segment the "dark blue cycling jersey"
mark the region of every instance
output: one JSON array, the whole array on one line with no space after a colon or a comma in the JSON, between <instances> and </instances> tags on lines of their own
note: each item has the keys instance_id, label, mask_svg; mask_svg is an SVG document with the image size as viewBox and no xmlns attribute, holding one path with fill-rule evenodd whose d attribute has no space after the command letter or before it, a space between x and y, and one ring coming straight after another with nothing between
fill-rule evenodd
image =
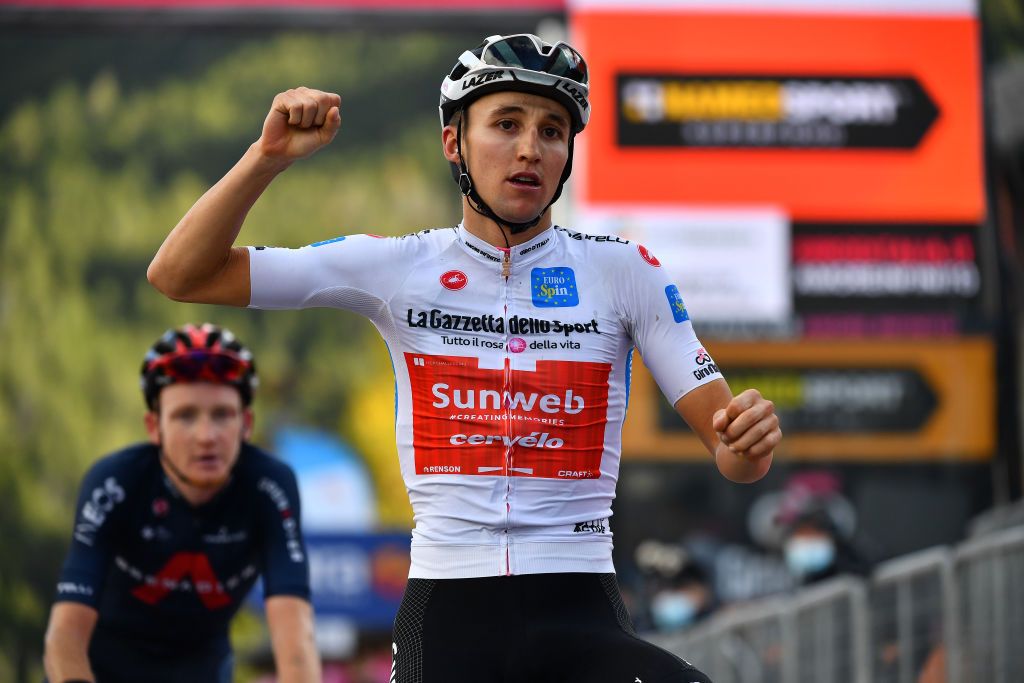
<instances>
[{"instance_id":1,"label":"dark blue cycling jersey","mask_svg":"<svg viewBox=\"0 0 1024 683\"><path fill-rule=\"evenodd\" d=\"M71 546L57 588L57 600L78 602L97 608L99 616L89 655L99 680L134 679L132 669L150 662L146 680L156 680L152 662L166 660L180 672L164 671L168 680L219 680L219 675L185 673L197 669L212 672L231 666L228 624L259 575L263 576L265 596L288 595L309 599L308 563L300 529L300 506L295 476L288 465L249 444L244 444L230 481L210 502L194 507L179 494L162 470L156 445L142 443L100 459L84 477L79 496Z\"/></svg>"}]
</instances>

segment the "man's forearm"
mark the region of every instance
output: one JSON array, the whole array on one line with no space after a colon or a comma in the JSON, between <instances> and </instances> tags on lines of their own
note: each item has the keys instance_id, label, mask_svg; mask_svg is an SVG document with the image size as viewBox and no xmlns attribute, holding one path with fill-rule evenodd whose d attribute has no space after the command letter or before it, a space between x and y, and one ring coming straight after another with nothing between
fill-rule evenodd
<instances>
[{"instance_id":1,"label":"man's forearm","mask_svg":"<svg viewBox=\"0 0 1024 683\"><path fill-rule=\"evenodd\" d=\"M189 300L194 292L201 289L227 267L233 246L248 212L273 180L287 166L278 161L271 161L261 154L255 142L229 172L200 198L172 230L156 254L147 272L148 279L158 290L173 299Z\"/></svg>"},{"instance_id":2,"label":"man's forearm","mask_svg":"<svg viewBox=\"0 0 1024 683\"><path fill-rule=\"evenodd\" d=\"M88 642L64 633L48 633L45 644L44 665L46 675L50 683L61 683L65 681L95 681L88 658Z\"/></svg>"},{"instance_id":3,"label":"man's forearm","mask_svg":"<svg viewBox=\"0 0 1024 683\"><path fill-rule=\"evenodd\" d=\"M321 664L315 641L313 612L308 602L300 598L288 596L276 596L267 599L267 617L278 678L281 683L319 683L321 679Z\"/></svg>"}]
</instances>

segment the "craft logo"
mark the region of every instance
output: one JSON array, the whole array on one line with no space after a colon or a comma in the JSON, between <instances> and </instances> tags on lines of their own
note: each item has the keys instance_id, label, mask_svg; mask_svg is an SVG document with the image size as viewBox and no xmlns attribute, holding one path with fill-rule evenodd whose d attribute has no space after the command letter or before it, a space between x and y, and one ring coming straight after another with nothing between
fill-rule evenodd
<instances>
[{"instance_id":1,"label":"craft logo","mask_svg":"<svg viewBox=\"0 0 1024 683\"><path fill-rule=\"evenodd\" d=\"M682 298L676 285L670 285L665 288L665 292L667 297L671 312L676 323L680 323L690 320L689 315Z\"/></svg>"},{"instance_id":2,"label":"craft logo","mask_svg":"<svg viewBox=\"0 0 1024 683\"><path fill-rule=\"evenodd\" d=\"M657 267L661 266L660 262L645 246L637 244L638 251L641 256L646 262L652 266Z\"/></svg>"},{"instance_id":3,"label":"craft logo","mask_svg":"<svg viewBox=\"0 0 1024 683\"><path fill-rule=\"evenodd\" d=\"M911 149L916 148L941 113L917 79L903 76L885 77L730 75L618 74L618 143L623 146L743 148Z\"/></svg>"},{"instance_id":4,"label":"craft logo","mask_svg":"<svg viewBox=\"0 0 1024 683\"><path fill-rule=\"evenodd\" d=\"M464 272L457 270L452 270L446 272L440 276L440 283L447 289L455 291L463 289L468 282L468 278Z\"/></svg>"},{"instance_id":5,"label":"craft logo","mask_svg":"<svg viewBox=\"0 0 1024 683\"><path fill-rule=\"evenodd\" d=\"M574 271L568 267L556 267L552 268L534 268L531 272L531 287L533 304L537 307L573 307L579 305L579 295L576 285Z\"/></svg>"}]
</instances>

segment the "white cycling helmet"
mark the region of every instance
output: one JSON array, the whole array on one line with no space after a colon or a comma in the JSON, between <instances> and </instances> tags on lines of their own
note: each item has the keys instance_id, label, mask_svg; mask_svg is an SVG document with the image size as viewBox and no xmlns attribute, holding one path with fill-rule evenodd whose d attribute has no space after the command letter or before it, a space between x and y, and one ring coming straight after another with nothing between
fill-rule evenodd
<instances>
[{"instance_id":1,"label":"white cycling helmet","mask_svg":"<svg viewBox=\"0 0 1024 683\"><path fill-rule=\"evenodd\" d=\"M550 44L531 34L517 34L508 36L492 35L473 50L464 51L442 83L439 107L441 127L449 124L457 111L464 111L476 99L493 92L517 91L535 94L557 101L567 109L571 119L571 128L568 144L568 157L555 193L543 211L532 220L523 222L510 221L495 214L476 190L462 152L462 127L465 115L460 119L456 137L460 162L451 164L452 176L474 210L517 233L535 226L549 207L558 199L571 172L574 136L586 127L590 115L588 70L585 61L577 51L564 42Z\"/></svg>"},{"instance_id":2,"label":"white cycling helmet","mask_svg":"<svg viewBox=\"0 0 1024 683\"><path fill-rule=\"evenodd\" d=\"M566 107L572 119L573 133L579 133L586 125L590 116L588 73L585 61L575 49L561 41L552 45L531 34L516 34L507 36L492 35L475 48L464 52L442 83L439 110L442 127L447 125L456 111L464 108L483 95L493 92L513 90L536 94L556 100Z\"/></svg>"}]
</instances>

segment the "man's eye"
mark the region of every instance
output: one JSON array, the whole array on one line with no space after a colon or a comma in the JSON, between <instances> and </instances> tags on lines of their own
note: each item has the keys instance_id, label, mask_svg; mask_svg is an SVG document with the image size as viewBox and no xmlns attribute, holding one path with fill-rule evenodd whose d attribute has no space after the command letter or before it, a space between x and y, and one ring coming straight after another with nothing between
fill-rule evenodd
<instances>
[{"instance_id":1,"label":"man's eye","mask_svg":"<svg viewBox=\"0 0 1024 683\"><path fill-rule=\"evenodd\" d=\"M503 120L498 122L498 126L505 130L511 130L514 126L513 122L507 120Z\"/></svg>"}]
</instances>

